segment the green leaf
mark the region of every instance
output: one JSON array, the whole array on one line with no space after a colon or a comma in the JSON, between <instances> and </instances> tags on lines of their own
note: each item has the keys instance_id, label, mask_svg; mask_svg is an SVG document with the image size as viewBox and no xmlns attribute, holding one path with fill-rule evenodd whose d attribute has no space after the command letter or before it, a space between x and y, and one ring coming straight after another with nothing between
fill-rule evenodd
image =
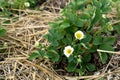
<instances>
[{"instance_id":1,"label":"green leaf","mask_svg":"<svg viewBox=\"0 0 120 80\"><path fill-rule=\"evenodd\" d=\"M101 8L102 4L98 1L97 0L93 0L93 5L97 7L97 8Z\"/></svg>"},{"instance_id":2,"label":"green leaf","mask_svg":"<svg viewBox=\"0 0 120 80\"><path fill-rule=\"evenodd\" d=\"M98 45L102 44L103 41L101 36L94 36L93 44L96 45Z\"/></svg>"},{"instance_id":3,"label":"green leaf","mask_svg":"<svg viewBox=\"0 0 120 80\"><path fill-rule=\"evenodd\" d=\"M102 9L103 13L107 13L112 11L111 7L107 6Z\"/></svg>"},{"instance_id":4,"label":"green leaf","mask_svg":"<svg viewBox=\"0 0 120 80\"><path fill-rule=\"evenodd\" d=\"M56 62L59 61L60 56L59 55L55 50L48 50L47 52L47 56L52 62Z\"/></svg>"},{"instance_id":5,"label":"green leaf","mask_svg":"<svg viewBox=\"0 0 120 80\"><path fill-rule=\"evenodd\" d=\"M120 24L114 26L113 27L118 34L120 34Z\"/></svg>"},{"instance_id":6,"label":"green leaf","mask_svg":"<svg viewBox=\"0 0 120 80\"><path fill-rule=\"evenodd\" d=\"M106 63L108 59L108 55L105 53L100 53L99 51L99 55L102 62L104 65Z\"/></svg>"},{"instance_id":7,"label":"green leaf","mask_svg":"<svg viewBox=\"0 0 120 80\"><path fill-rule=\"evenodd\" d=\"M3 22L6 24L10 24L11 23L10 20L7 20Z\"/></svg>"},{"instance_id":8,"label":"green leaf","mask_svg":"<svg viewBox=\"0 0 120 80\"><path fill-rule=\"evenodd\" d=\"M48 24L53 28L58 28L59 26L59 24L54 22L49 22Z\"/></svg>"},{"instance_id":9,"label":"green leaf","mask_svg":"<svg viewBox=\"0 0 120 80\"><path fill-rule=\"evenodd\" d=\"M51 42L51 45L56 47L57 46L59 45L58 41L64 37L64 34L58 30L56 30L52 28L53 29L49 29L49 33L45 35L44 34L44 38L46 38L47 39L50 44Z\"/></svg>"},{"instance_id":10,"label":"green leaf","mask_svg":"<svg viewBox=\"0 0 120 80\"><path fill-rule=\"evenodd\" d=\"M95 52L97 52L95 51L99 48L95 45L93 46L89 49L88 48L88 52L92 53Z\"/></svg>"},{"instance_id":11,"label":"green leaf","mask_svg":"<svg viewBox=\"0 0 120 80\"><path fill-rule=\"evenodd\" d=\"M84 53L84 51L81 46L80 44L76 44L74 47L74 53L75 55L79 55L83 53Z\"/></svg>"},{"instance_id":12,"label":"green leaf","mask_svg":"<svg viewBox=\"0 0 120 80\"><path fill-rule=\"evenodd\" d=\"M101 15L102 17L101 10L97 8L93 14L94 15L96 16L93 16L93 17L90 27L88 27L87 31L91 31L95 24L96 23L99 21L100 21L101 17L102 19Z\"/></svg>"},{"instance_id":13,"label":"green leaf","mask_svg":"<svg viewBox=\"0 0 120 80\"><path fill-rule=\"evenodd\" d=\"M81 76L84 75L84 74L86 70L86 64L84 63L79 64L81 65L79 69L78 68L79 73Z\"/></svg>"},{"instance_id":14,"label":"green leaf","mask_svg":"<svg viewBox=\"0 0 120 80\"><path fill-rule=\"evenodd\" d=\"M103 4L102 5L101 9L103 13L111 12L111 1L109 0L101 0L99 1Z\"/></svg>"},{"instance_id":15,"label":"green leaf","mask_svg":"<svg viewBox=\"0 0 120 80\"><path fill-rule=\"evenodd\" d=\"M89 49L89 44L87 43L81 43L81 44L84 48Z\"/></svg>"},{"instance_id":16,"label":"green leaf","mask_svg":"<svg viewBox=\"0 0 120 80\"><path fill-rule=\"evenodd\" d=\"M85 67L81 67L80 69L75 69L75 72L79 73L80 75L81 76L85 74L85 69L86 71Z\"/></svg>"},{"instance_id":17,"label":"green leaf","mask_svg":"<svg viewBox=\"0 0 120 80\"><path fill-rule=\"evenodd\" d=\"M94 24L100 20L101 18L101 14L102 16L101 11L101 10L97 8L95 12L95 17L93 19L92 24Z\"/></svg>"},{"instance_id":18,"label":"green leaf","mask_svg":"<svg viewBox=\"0 0 120 80\"><path fill-rule=\"evenodd\" d=\"M70 27L70 24L67 22L63 22L60 26L60 28L64 29Z\"/></svg>"},{"instance_id":19,"label":"green leaf","mask_svg":"<svg viewBox=\"0 0 120 80\"><path fill-rule=\"evenodd\" d=\"M106 37L108 36L104 37L103 42L103 43L107 44L112 45L115 43L115 37Z\"/></svg>"},{"instance_id":20,"label":"green leaf","mask_svg":"<svg viewBox=\"0 0 120 80\"><path fill-rule=\"evenodd\" d=\"M92 40L92 36L90 34L86 34L84 39L82 41L83 43L87 43L91 41Z\"/></svg>"},{"instance_id":21,"label":"green leaf","mask_svg":"<svg viewBox=\"0 0 120 80\"><path fill-rule=\"evenodd\" d=\"M96 69L95 65L90 63L88 64L86 65L88 66L86 66L89 71L95 71Z\"/></svg>"},{"instance_id":22,"label":"green leaf","mask_svg":"<svg viewBox=\"0 0 120 80\"><path fill-rule=\"evenodd\" d=\"M100 0L100 1L102 4L102 6L106 6L110 1L108 0Z\"/></svg>"},{"instance_id":23,"label":"green leaf","mask_svg":"<svg viewBox=\"0 0 120 80\"><path fill-rule=\"evenodd\" d=\"M79 19L78 18L74 24L79 27L83 27L85 22L85 20Z\"/></svg>"},{"instance_id":24,"label":"green leaf","mask_svg":"<svg viewBox=\"0 0 120 80\"><path fill-rule=\"evenodd\" d=\"M4 28L0 28L0 36L1 36L5 35L6 31L6 29Z\"/></svg>"},{"instance_id":25,"label":"green leaf","mask_svg":"<svg viewBox=\"0 0 120 80\"><path fill-rule=\"evenodd\" d=\"M107 44L103 43L105 44L101 44L99 48L99 49L103 50L114 51L114 47L113 49L112 45Z\"/></svg>"},{"instance_id":26,"label":"green leaf","mask_svg":"<svg viewBox=\"0 0 120 80\"><path fill-rule=\"evenodd\" d=\"M68 59L68 61L69 63L73 61L74 59L74 58L71 54Z\"/></svg>"},{"instance_id":27,"label":"green leaf","mask_svg":"<svg viewBox=\"0 0 120 80\"><path fill-rule=\"evenodd\" d=\"M56 41L52 41L51 44L51 46L58 46L60 44Z\"/></svg>"},{"instance_id":28,"label":"green leaf","mask_svg":"<svg viewBox=\"0 0 120 80\"><path fill-rule=\"evenodd\" d=\"M77 66L77 63L76 63L72 61L72 62L69 63L67 67L67 71L70 72L76 71L75 70Z\"/></svg>"},{"instance_id":29,"label":"green leaf","mask_svg":"<svg viewBox=\"0 0 120 80\"><path fill-rule=\"evenodd\" d=\"M83 19L88 19L86 20L90 19L90 14L86 12L84 12L81 16L80 14L80 18Z\"/></svg>"},{"instance_id":30,"label":"green leaf","mask_svg":"<svg viewBox=\"0 0 120 80\"><path fill-rule=\"evenodd\" d=\"M83 58L83 62L89 62L91 59L91 54L90 53L86 53Z\"/></svg>"},{"instance_id":31,"label":"green leaf","mask_svg":"<svg viewBox=\"0 0 120 80\"><path fill-rule=\"evenodd\" d=\"M65 44L71 44L72 40L72 36L70 34L66 34L65 38L63 38L62 42Z\"/></svg>"},{"instance_id":32,"label":"green leaf","mask_svg":"<svg viewBox=\"0 0 120 80\"><path fill-rule=\"evenodd\" d=\"M107 80L105 78L101 78L98 80Z\"/></svg>"},{"instance_id":33,"label":"green leaf","mask_svg":"<svg viewBox=\"0 0 120 80\"><path fill-rule=\"evenodd\" d=\"M66 14L65 12L65 16L69 19L71 23L75 23L75 22L77 18L75 13L69 11L68 10Z\"/></svg>"},{"instance_id":34,"label":"green leaf","mask_svg":"<svg viewBox=\"0 0 120 80\"><path fill-rule=\"evenodd\" d=\"M41 57L40 53L38 52L40 51L33 51L31 55L29 57L30 60L32 60L36 58Z\"/></svg>"}]
</instances>

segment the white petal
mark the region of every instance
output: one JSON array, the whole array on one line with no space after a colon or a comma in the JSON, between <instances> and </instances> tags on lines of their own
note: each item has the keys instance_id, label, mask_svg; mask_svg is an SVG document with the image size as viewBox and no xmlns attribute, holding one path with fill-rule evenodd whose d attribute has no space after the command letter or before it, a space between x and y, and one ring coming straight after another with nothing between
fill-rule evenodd
<instances>
[{"instance_id":1,"label":"white petal","mask_svg":"<svg viewBox=\"0 0 120 80\"><path fill-rule=\"evenodd\" d=\"M79 30L80 31L75 32L74 37L75 35L75 38L80 40L84 38L84 33L83 32ZM81 34L81 37L80 38L76 35L79 34Z\"/></svg>"},{"instance_id":2,"label":"white petal","mask_svg":"<svg viewBox=\"0 0 120 80\"><path fill-rule=\"evenodd\" d=\"M70 46L66 46L64 50L64 53L66 57L68 57L73 53L74 49ZM69 53L65 52L69 49L72 51Z\"/></svg>"}]
</instances>

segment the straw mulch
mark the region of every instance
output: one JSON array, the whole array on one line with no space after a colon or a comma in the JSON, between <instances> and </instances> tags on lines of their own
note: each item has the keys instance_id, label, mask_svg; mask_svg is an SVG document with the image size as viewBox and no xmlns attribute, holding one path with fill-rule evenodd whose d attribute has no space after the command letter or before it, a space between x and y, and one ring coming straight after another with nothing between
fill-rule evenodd
<instances>
[{"instance_id":1,"label":"straw mulch","mask_svg":"<svg viewBox=\"0 0 120 80\"><path fill-rule=\"evenodd\" d=\"M56 18L60 16L60 14L59 12L61 7L63 7L70 1L65 2L67 0L59 0L53 1L55 0L48 0L47 2L43 4L40 8L46 10L39 11L31 10L25 9L27 10L17 10L15 11L20 11L18 15L15 14L13 18L0 18L1 22L3 26L6 26L7 32L7 33L4 37L0 37L0 45L4 43L6 46L2 48L0 48L0 50L4 50L6 51L2 53L1 51L0 56L0 80L64 80L65 78L70 80L85 79L85 78L89 80L97 80L102 77L105 77L109 80L108 78L113 77L111 78L115 80L119 80L120 72L120 58L119 54L120 54L118 51L115 55L113 55L108 64L104 66L104 68L99 71L97 71L95 75L90 76L76 77L69 77L65 75L63 76L58 75L55 71L51 66L51 63L47 60L43 60L37 59L32 61L28 60L29 54L31 54L32 51L36 49L35 44L36 41L46 45L47 43L47 41L42 38L42 35L46 34L48 30L49 27L48 22L52 21ZM11 22L8 24L3 23L7 20L8 20ZM120 45L120 41L118 39L117 44L118 45ZM61 1L63 1L65 5L60 5L63 4ZM56 3L59 3L57 6ZM18 20L15 19L18 18ZM118 21L113 21L116 22Z\"/></svg>"}]
</instances>

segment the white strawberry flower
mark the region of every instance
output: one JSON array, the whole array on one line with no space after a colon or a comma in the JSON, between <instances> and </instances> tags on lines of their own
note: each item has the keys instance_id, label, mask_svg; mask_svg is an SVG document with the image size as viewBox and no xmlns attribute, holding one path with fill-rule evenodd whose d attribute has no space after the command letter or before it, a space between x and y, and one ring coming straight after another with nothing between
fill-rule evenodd
<instances>
[{"instance_id":1,"label":"white strawberry flower","mask_svg":"<svg viewBox=\"0 0 120 80\"><path fill-rule=\"evenodd\" d=\"M82 31L78 30L79 31L75 32L74 37L75 35L75 38L80 40L84 38L84 33Z\"/></svg>"},{"instance_id":2,"label":"white strawberry flower","mask_svg":"<svg viewBox=\"0 0 120 80\"><path fill-rule=\"evenodd\" d=\"M68 57L73 53L74 49L70 46L66 46L64 50L64 53L66 57Z\"/></svg>"}]
</instances>

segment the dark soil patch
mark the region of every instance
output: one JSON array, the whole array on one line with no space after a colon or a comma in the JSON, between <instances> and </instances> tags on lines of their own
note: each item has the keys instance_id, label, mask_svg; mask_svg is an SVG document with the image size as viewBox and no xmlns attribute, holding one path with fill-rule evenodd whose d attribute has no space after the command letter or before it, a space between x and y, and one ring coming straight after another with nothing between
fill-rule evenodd
<instances>
[{"instance_id":1,"label":"dark soil patch","mask_svg":"<svg viewBox=\"0 0 120 80\"><path fill-rule=\"evenodd\" d=\"M120 51L120 35L119 36L118 34L117 39L115 46L115 51Z\"/></svg>"}]
</instances>

